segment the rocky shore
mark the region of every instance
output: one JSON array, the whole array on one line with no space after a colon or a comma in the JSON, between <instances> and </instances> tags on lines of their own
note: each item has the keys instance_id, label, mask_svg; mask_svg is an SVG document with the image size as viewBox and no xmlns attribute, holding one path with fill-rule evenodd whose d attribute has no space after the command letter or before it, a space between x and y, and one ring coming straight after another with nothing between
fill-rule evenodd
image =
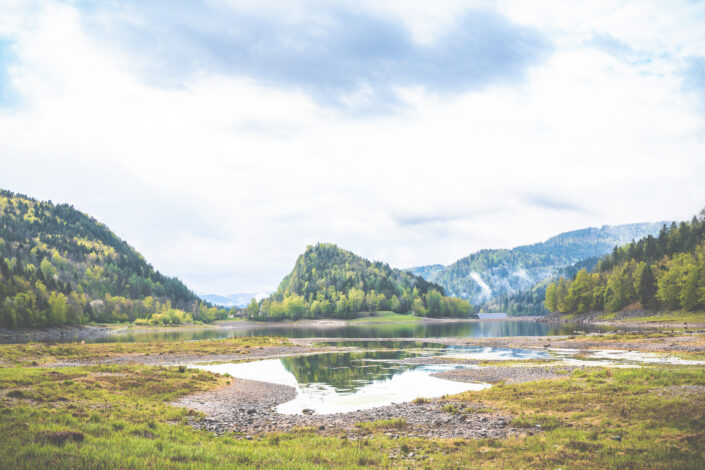
<instances>
[{"instance_id":1,"label":"rocky shore","mask_svg":"<svg viewBox=\"0 0 705 470\"><path fill-rule=\"evenodd\" d=\"M371 427L360 423L373 422L381 420L394 420L390 426L379 430L391 436L411 436L445 438L499 438L524 432L513 427L509 416L467 403L444 400L420 400L353 412L321 415L288 415L276 413L275 406L294 398L296 391L292 387L242 379L234 379L232 384L217 390L182 397L172 404L203 412L207 415L204 419L192 418L192 426L219 434L232 432L243 438L249 438L276 431L286 432L301 428L314 429L321 433L343 435L353 438L358 438L372 433Z\"/></svg>"},{"instance_id":2,"label":"rocky shore","mask_svg":"<svg viewBox=\"0 0 705 470\"><path fill-rule=\"evenodd\" d=\"M112 333L113 329L109 327L101 326L64 326L60 327L21 329L12 329L0 328L0 344L8 344L32 342L63 342L87 340L102 337Z\"/></svg>"},{"instance_id":3,"label":"rocky shore","mask_svg":"<svg viewBox=\"0 0 705 470\"><path fill-rule=\"evenodd\" d=\"M326 348L295 345L293 346L271 346L259 348L254 348L235 353L199 355L193 354L164 353L149 355L119 355L91 360L75 359L46 365L49 367L59 367L113 364L119 365L126 364L132 364L166 366L185 365L196 363L223 362L233 362L268 359L278 358L290 356L302 356L335 351L340 352L350 350L350 348Z\"/></svg>"}]
</instances>

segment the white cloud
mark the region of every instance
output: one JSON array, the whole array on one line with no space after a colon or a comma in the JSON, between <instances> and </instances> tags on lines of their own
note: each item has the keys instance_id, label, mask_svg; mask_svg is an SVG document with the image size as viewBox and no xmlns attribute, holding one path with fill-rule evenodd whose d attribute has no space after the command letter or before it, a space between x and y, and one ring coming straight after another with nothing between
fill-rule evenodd
<instances>
[{"instance_id":1,"label":"white cloud","mask_svg":"<svg viewBox=\"0 0 705 470\"><path fill-rule=\"evenodd\" d=\"M694 27L692 7L675 8L651 4L567 8L562 2L538 4L538 14L512 1L498 7L514 21L538 29L556 40L554 52L545 63L530 69L526 81L450 96L419 87L396 89L405 104L396 114L352 115L322 105L303 92L269 86L252 78L204 70L179 87L160 87L143 79L130 51L116 50L85 29L81 12L70 4L56 3L26 14L16 7L11 16L0 13L0 34L13 41L12 85L21 98L17 106L0 109L0 186L57 202L69 202L97 217L136 247L162 272L178 276L200 292L252 292L275 287L307 244L329 240L372 259L381 259L400 267L439 262L448 263L481 247L506 247L537 241L562 231L594 225L687 217L704 205L703 116L682 87L679 61L702 45L704 33ZM437 10L424 3L393 2L380 6L375 2L363 7L384 15L400 15L419 41L431 41L465 7L462 2L439 3ZM628 62L588 43L595 34L609 34L651 60ZM656 38L647 20L656 15L660 34ZM306 2L294 9L305 17ZM364 92L349 99L368 99Z\"/></svg>"}]
</instances>

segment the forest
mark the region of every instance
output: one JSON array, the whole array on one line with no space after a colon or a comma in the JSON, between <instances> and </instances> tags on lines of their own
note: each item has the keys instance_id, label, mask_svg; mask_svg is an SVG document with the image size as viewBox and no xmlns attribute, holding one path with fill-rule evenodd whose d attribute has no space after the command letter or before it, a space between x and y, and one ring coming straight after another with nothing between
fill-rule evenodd
<instances>
[{"instance_id":1,"label":"forest","mask_svg":"<svg viewBox=\"0 0 705 470\"><path fill-rule=\"evenodd\" d=\"M340 248L333 244L320 244L308 246L303 254L299 256L291 273L285 277L275 293L260 302L253 300L247 308L248 317L255 319L286 319L330 317L337 318L354 318L362 312L392 311L398 313L413 313L420 316L441 317L468 317L473 315L473 309L469 302L457 298L445 296L441 287L410 273L392 268L386 263L372 262Z\"/></svg>"},{"instance_id":2,"label":"forest","mask_svg":"<svg viewBox=\"0 0 705 470\"><path fill-rule=\"evenodd\" d=\"M26 196L0 190L0 327L38 327L83 324L89 322L120 322L133 321L144 324L170 324L194 321L210 321L228 316L228 312L204 303L178 279L165 276L151 267L139 253L118 237L104 225L69 205L38 201Z\"/></svg>"},{"instance_id":3,"label":"forest","mask_svg":"<svg viewBox=\"0 0 705 470\"><path fill-rule=\"evenodd\" d=\"M650 235L632 243L614 248L613 252L599 261L593 272L581 268L572 279L563 277L546 287L545 305L548 310L564 313L581 313L589 311L600 311L615 312L631 305L647 310L676 311L694 311L705 310L705 209L689 222L673 223L669 226L664 225L656 237Z\"/></svg>"}]
</instances>

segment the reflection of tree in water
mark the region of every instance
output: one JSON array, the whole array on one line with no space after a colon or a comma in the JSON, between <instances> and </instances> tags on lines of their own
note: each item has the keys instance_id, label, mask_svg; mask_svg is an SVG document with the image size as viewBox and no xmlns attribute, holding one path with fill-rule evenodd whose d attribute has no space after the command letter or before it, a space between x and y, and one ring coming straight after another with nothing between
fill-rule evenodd
<instances>
[{"instance_id":1,"label":"reflection of tree in water","mask_svg":"<svg viewBox=\"0 0 705 470\"><path fill-rule=\"evenodd\" d=\"M280 359L286 370L293 374L300 384L309 383L323 383L338 389L345 389L356 390L372 382L389 378L417 366L386 362L386 360L394 360L409 357L409 354L402 351L378 351L374 352L319 354L319 355ZM385 362L375 362L380 360Z\"/></svg>"}]
</instances>

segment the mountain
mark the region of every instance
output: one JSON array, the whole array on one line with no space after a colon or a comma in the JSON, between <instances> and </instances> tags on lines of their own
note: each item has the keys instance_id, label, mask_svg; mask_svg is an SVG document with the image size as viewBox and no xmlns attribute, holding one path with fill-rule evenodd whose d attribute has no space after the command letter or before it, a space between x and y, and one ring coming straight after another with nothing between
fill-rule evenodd
<instances>
[{"instance_id":1,"label":"mountain","mask_svg":"<svg viewBox=\"0 0 705 470\"><path fill-rule=\"evenodd\" d=\"M284 278L275 293L261 302L252 302L248 307L249 317L270 319L289 318L313 318L326 317L351 318L364 311L391 310L398 313L407 313L411 311L418 315L466 317L472 315L472 306L467 302L456 298L446 297L441 287L422 278L402 270L392 268L386 263L369 261L335 245L320 243L314 246L308 246L303 254L298 257L291 273Z\"/></svg>"},{"instance_id":2,"label":"mountain","mask_svg":"<svg viewBox=\"0 0 705 470\"><path fill-rule=\"evenodd\" d=\"M589 311L599 311L616 312L629 305L648 310L683 311L696 311L705 309L705 208L698 217L694 217L691 222L672 223L667 229L664 225L656 237L649 235L639 240L614 249L610 254L601 259L592 272L582 268L570 281L563 277L547 286L545 296L546 306L549 310L564 313L583 313Z\"/></svg>"},{"instance_id":3,"label":"mountain","mask_svg":"<svg viewBox=\"0 0 705 470\"><path fill-rule=\"evenodd\" d=\"M30 327L85 323L90 321L107 322L154 319L169 323L194 319L209 320L217 316L219 311L199 302L197 296L176 278L168 277L155 270L137 251L99 222L69 205L38 201L26 196L0 189L0 327Z\"/></svg>"},{"instance_id":4,"label":"mountain","mask_svg":"<svg viewBox=\"0 0 705 470\"><path fill-rule=\"evenodd\" d=\"M271 295L271 291L267 292L251 293L238 293L225 296L224 295L212 294L200 295L201 298L215 305L218 305L226 307L233 307L242 308L246 307L253 298L259 301Z\"/></svg>"},{"instance_id":5,"label":"mountain","mask_svg":"<svg viewBox=\"0 0 705 470\"><path fill-rule=\"evenodd\" d=\"M482 311L487 312L503 312L510 316L533 316L546 315L550 313L544 304L546 289L548 285L562 277L569 278L573 278L580 269L593 270L602 257L594 256L560 269L557 274L549 278L543 280L528 289L510 294L503 294L492 298L481 306Z\"/></svg>"},{"instance_id":6,"label":"mountain","mask_svg":"<svg viewBox=\"0 0 705 470\"><path fill-rule=\"evenodd\" d=\"M647 235L657 233L664 223L637 223L633 224L584 229L563 233L536 244L521 246L511 249L484 249L460 259L451 265L440 268L436 265L413 268L409 271L443 287L448 294L470 300L473 304L478 305L505 296L509 296L529 289L538 283L557 275L561 269L595 256L601 256L608 253L616 246Z\"/></svg>"}]
</instances>

